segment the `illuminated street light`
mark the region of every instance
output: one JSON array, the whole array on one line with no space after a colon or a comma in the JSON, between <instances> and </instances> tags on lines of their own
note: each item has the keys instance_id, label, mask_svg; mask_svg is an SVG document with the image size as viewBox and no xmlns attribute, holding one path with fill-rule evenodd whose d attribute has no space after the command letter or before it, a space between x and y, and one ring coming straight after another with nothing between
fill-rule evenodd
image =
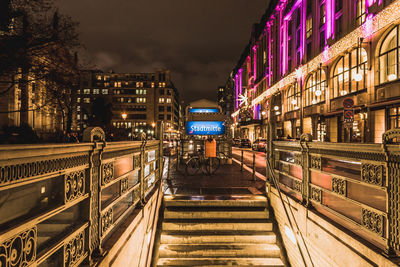
<instances>
[{"instance_id":1,"label":"illuminated street light","mask_svg":"<svg viewBox=\"0 0 400 267\"><path fill-rule=\"evenodd\" d=\"M355 73L354 79L356 82L360 82L361 81L363 77L361 73L357 73L356 75Z\"/></svg>"},{"instance_id":2,"label":"illuminated street light","mask_svg":"<svg viewBox=\"0 0 400 267\"><path fill-rule=\"evenodd\" d=\"M279 110L279 106L274 106L274 110L277 111Z\"/></svg>"},{"instance_id":3,"label":"illuminated street light","mask_svg":"<svg viewBox=\"0 0 400 267\"><path fill-rule=\"evenodd\" d=\"M156 122L154 122L150 125L154 128L156 124L154 123Z\"/></svg>"}]
</instances>

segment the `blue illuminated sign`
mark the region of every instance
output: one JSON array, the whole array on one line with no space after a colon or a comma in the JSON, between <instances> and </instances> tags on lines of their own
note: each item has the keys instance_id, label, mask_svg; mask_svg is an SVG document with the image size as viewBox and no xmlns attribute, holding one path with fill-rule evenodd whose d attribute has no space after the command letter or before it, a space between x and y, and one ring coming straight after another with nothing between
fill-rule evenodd
<instances>
[{"instance_id":1,"label":"blue illuminated sign","mask_svg":"<svg viewBox=\"0 0 400 267\"><path fill-rule=\"evenodd\" d=\"M189 113L218 113L219 111L219 109L217 108L190 108L189 111Z\"/></svg>"},{"instance_id":2,"label":"blue illuminated sign","mask_svg":"<svg viewBox=\"0 0 400 267\"><path fill-rule=\"evenodd\" d=\"M186 125L186 133L189 135L221 135L225 134L225 127L224 122L220 121L188 121Z\"/></svg>"}]
</instances>

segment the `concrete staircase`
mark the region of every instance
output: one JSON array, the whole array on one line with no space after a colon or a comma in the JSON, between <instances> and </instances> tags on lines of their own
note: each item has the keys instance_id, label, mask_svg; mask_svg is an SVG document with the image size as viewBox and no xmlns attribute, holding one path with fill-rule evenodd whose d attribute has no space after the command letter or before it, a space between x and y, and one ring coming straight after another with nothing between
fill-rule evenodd
<instances>
[{"instance_id":1,"label":"concrete staircase","mask_svg":"<svg viewBox=\"0 0 400 267\"><path fill-rule=\"evenodd\" d=\"M272 230L272 223L269 218L266 198L262 196L248 195L242 196L165 196L164 201L164 216L158 250L158 257L153 260L153 266L206 266L210 265L217 266L233 265L248 266L283 266L280 249L276 244L276 237Z\"/></svg>"}]
</instances>

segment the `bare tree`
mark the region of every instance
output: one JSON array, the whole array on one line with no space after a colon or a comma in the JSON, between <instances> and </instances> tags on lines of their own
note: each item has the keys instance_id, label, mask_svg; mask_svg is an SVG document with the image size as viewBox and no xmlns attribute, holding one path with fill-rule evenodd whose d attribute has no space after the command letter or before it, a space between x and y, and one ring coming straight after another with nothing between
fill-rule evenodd
<instances>
[{"instance_id":1,"label":"bare tree","mask_svg":"<svg viewBox=\"0 0 400 267\"><path fill-rule=\"evenodd\" d=\"M21 92L20 121L22 125L28 123L29 100L28 86L32 83L42 84L47 88L44 104L36 108L40 109L50 105L54 105L54 99L62 113L63 129L70 129L72 115L73 97L77 89L78 69L77 56L70 53L79 47L78 34L76 33L77 23L67 16L60 15L54 7L52 0L1 0L0 39L0 77L4 77L0 83L0 96L6 93L17 84Z\"/></svg>"}]
</instances>

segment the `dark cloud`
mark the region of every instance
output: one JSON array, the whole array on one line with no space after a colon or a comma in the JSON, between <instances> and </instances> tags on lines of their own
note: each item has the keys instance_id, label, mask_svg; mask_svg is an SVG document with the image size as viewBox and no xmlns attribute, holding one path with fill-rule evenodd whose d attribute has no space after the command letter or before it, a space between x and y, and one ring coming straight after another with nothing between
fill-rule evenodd
<instances>
[{"instance_id":1,"label":"dark cloud","mask_svg":"<svg viewBox=\"0 0 400 267\"><path fill-rule=\"evenodd\" d=\"M173 81L185 101L191 101L200 98L215 99L217 86L224 85L228 75L235 65L250 37L252 23L258 22L268 5L269 0L113 0L58 0L57 4L61 12L69 15L80 22L81 39L86 47L86 52L96 66L105 71L112 69L117 72L151 72L161 68L167 68L171 70Z\"/></svg>"}]
</instances>

